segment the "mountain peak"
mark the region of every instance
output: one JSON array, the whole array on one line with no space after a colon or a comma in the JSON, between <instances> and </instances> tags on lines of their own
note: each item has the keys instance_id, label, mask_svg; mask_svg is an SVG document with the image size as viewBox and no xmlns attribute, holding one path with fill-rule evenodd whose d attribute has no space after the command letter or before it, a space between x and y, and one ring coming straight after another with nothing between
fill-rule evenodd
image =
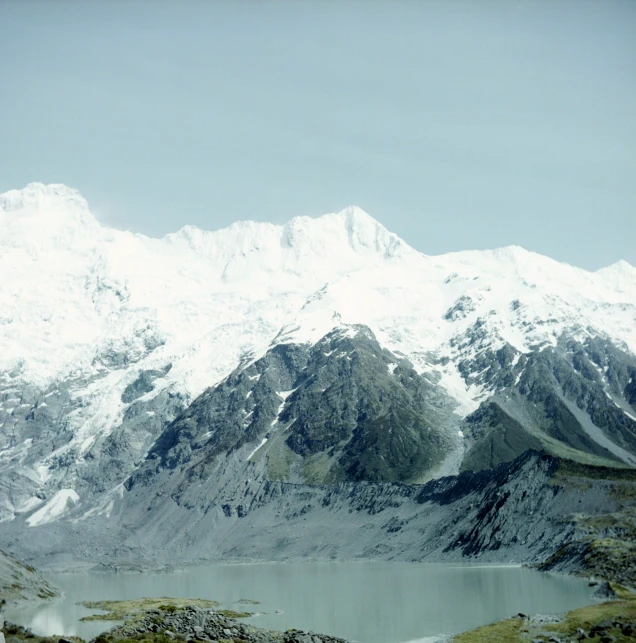
<instances>
[{"instance_id":1,"label":"mountain peak","mask_svg":"<svg viewBox=\"0 0 636 643\"><path fill-rule=\"evenodd\" d=\"M71 207L88 210L88 204L78 191L63 184L45 184L37 182L28 183L23 189L12 189L0 195L0 211L11 212L27 209L38 209L43 206Z\"/></svg>"},{"instance_id":2,"label":"mountain peak","mask_svg":"<svg viewBox=\"0 0 636 643\"><path fill-rule=\"evenodd\" d=\"M620 260L602 268L597 271L597 273L623 273L632 274L636 272L636 268L625 260L621 259Z\"/></svg>"},{"instance_id":3,"label":"mountain peak","mask_svg":"<svg viewBox=\"0 0 636 643\"><path fill-rule=\"evenodd\" d=\"M167 235L164 240L171 244L185 244L197 254L216 264L225 281L246 278L253 280L256 275L270 274L279 270L295 275L321 273L327 268L332 274L342 274L377 261L403 255L411 250L407 244L358 207L351 206L339 212L314 217L306 216L295 217L283 225L253 221L239 221L219 230L209 232L193 226L185 226L176 233Z\"/></svg>"},{"instance_id":4,"label":"mountain peak","mask_svg":"<svg viewBox=\"0 0 636 643\"><path fill-rule=\"evenodd\" d=\"M630 291L636 293L636 268L626 261L622 259L610 265L597 270L595 274L604 280L613 284L618 287L623 291Z\"/></svg>"},{"instance_id":5,"label":"mountain peak","mask_svg":"<svg viewBox=\"0 0 636 643\"><path fill-rule=\"evenodd\" d=\"M364 210L358 206L354 205L349 205L338 213L338 216L342 217L346 221L346 225L352 227L368 226L369 225L384 227L375 219Z\"/></svg>"},{"instance_id":6,"label":"mountain peak","mask_svg":"<svg viewBox=\"0 0 636 643\"><path fill-rule=\"evenodd\" d=\"M341 241L357 253L368 254L366 253L380 254L387 258L396 256L410 250L410 246L358 206L352 205L336 213L323 215L315 218L299 217L291 220L285 227L291 229L303 228L313 236L321 236L326 240Z\"/></svg>"},{"instance_id":7,"label":"mountain peak","mask_svg":"<svg viewBox=\"0 0 636 643\"><path fill-rule=\"evenodd\" d=\"M0 195L0 226L3 230L3 244L8 246L51 247L71 247L88 232L95 233L99 228L99 224L89 211L87 202L78 191L62 184L45 184L34 182L21 189L10 190Z\"/></svg>"}]
</instances>

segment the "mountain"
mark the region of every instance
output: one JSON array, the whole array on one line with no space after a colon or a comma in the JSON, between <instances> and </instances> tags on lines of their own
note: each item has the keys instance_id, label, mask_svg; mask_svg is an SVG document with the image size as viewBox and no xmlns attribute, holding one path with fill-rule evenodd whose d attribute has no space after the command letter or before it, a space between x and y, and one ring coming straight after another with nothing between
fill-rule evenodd
<instances>
[{"instance_id":1,"label":"mountain","mask_svg":"<svg viewBox=\"0 0 636 643\"><path fill-rule=\"evenodd\" d=\"M636 466L636 269L623 261L593 273L515 247L432 256L420 254L357 207L315 218L299 217L282 226L248 221L212 233L189 226L159 239L103 227L78 192L64 186L35 184L0 195L0 535L19 552L92 558L105 529L115 543L128 533L126 550L132 557L137 543L180 530L185 514L208 513L217 529L249 510L239 497L258 499L282 485L345 489L342 485L428 485L443 477L495 469L537 450L586 465L622 469ZM211 524L186 538L191 544L205 538ZM177 561L184 542L175 532L173 555Z\"/></svg>"}]
</instances>

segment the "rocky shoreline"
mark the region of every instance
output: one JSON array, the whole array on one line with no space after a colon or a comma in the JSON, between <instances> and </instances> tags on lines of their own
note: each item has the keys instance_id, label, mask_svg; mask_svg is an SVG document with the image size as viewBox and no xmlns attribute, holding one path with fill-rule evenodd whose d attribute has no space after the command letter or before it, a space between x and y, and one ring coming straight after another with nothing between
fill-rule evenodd
<instances>
[{"instance_id":1,"label":"rocky shoreline","mask_svg":"<svg viewBox=\"0 0 636 643\"><path fill-rule=\"evenodd\" d=\"M344 639L308 631L291 629L284 632L263 629L243 623L223 610L200 607L201 601L182 601L164 598L165 604L127 614L124 622L97 636L89 643L176 643L180 641L191 643L353 643ZM626 643L636 639L636 595L625 588L601 584L611 601L576 610L560 615L520 615L453 636L446 643L511 643L515 642L534 643L576 643L583 641L598 643ZM0 616L0 643L84 643L80 638L40 637L21 626L2 621ZM127 602L111 602L116 607ZM99 621L104 616L96 616Z\"/></svg>"},{"instance_id":2,"label":"rocky shoreline","mask_svg":"<svg viewBox=\"0 0 636 643\"><path fill-rule=\"evenodd\" d=\"M162 634L172 640L201 641L212 643L222 643L226 641L239 641L249 643L347 643L345 639L299 630L290 630L283 632L263 629L242 623L238 619L226 616L221 611L199 608L193 605L188 605L183 608L171 608L152 610L148 611L143 619L137 622L128 622L96 638L94 643L114 643L119 640L132 638L149 633Z\"/></svg>"},{"instance_id":3,"label":"rocky shoreline","mask_svg":"<svg viewBox=\"0 0 636 643\"><path fill-rule=\"evenodd\" d=\"M609 585L609 592L602 583L601 588L611 597L609 601L571 611L563 614L549 615L536 614L532 615L521 614L459 634L451 638L447 643L578 643L582 641L597 643L628 643L636 639L636 594L625 588L617 585Z\"/></svg>"},{"instance_id":4,"label":"rocky shoreline","mask_svg":"<svg viewBox=\"0 0 636 643\"><path fill-rule=\"evenodd\" d=\"M122 624L116 626L92 639L91 643L122 643L132 641L143 643L167 643L179 641L210 643L352 643L344 639L304 630L292 629L284 632L264 629L243 623L239 619L228 616L223 611L210 608L201 608L191 604L177 608L166 598L166 604L157 609L149 609L140 614L132 615ZM24 627L11 623L4 623L0 618L0 639L0 643L50 643L78 643L83 640L76 637L63 638L55 637L38 637Z\"/></svg>"}]
</instances>

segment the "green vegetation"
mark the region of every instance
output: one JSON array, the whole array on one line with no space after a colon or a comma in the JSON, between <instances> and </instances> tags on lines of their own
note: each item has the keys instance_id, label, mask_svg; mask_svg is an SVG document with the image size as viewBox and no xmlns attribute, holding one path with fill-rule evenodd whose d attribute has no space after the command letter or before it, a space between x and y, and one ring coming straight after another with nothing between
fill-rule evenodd
<instances>
[{"instance_id":1,"label":"green vegetation","mask_svg":"<svg viewBox=\"0 0 636 643\"><path fill-rule=\"evenodd\" d=\"M559 623L535 623L530 620L517 617L484 626L455 636L452 643L509 643L524 642L529 643L534 640L549 641L554 636L571 640L579 640L578 630L584 630L588 636L584 640L597 643L602 639L601 635L589 636L593 628L604 622L636 623L636 595L620 585L612 584L612 587L621 600L598 604L568 612ZM612 626L605 630L604 636L613 636L616 643L626 643L634 640L634 634L629 628Z\"/></svg>"},{"instance_id":2,"label":"green vegetation","mask_svg":"<svg viewBox=\"0 0 636 643\"><path fill-rule=\"evenodd\" d=\"M476 471L493 468L502 462L509 462L528 450L544 451L560 459L564 464L559 467L560 478L567 481L570 476L581 476L586 478L603 479L603 472L609 472L608 478L615 480L635 480L634 471L621 463L597 453L587 452L585 447L577 443L578 447L570 445L564 435L553 436L541 430L526 427L512 417L496 402L489 402L467 417L467 422L475 440L462 462L462 470L471 470ZM623 478L621 472L626 474Z\"/></svg>"},{"instance_id":3,"label":"green vegetation","mask_svg":"<svg viewBox=\"0 0 636 643\"><path fill-rule=\"evenodd\" d=\"M566 636L576 636L577 629L582 629L588 632L595 626L606 620L612 621L616 619L629 622L636 622L636 601L633 594L629 600L615 601L591 606L568 612L562 622L543 626L549 636L544 637L547 641L551 634L558 634ZM619 628L609 628L608 634L615 637L616 642L620 643L634 640L633 635L625 636ZM600 637L593 637L591 641L600 640Z\"/></svg>"},{"instance_id":4,"label":"green vegetation","mask_svg":"<svg viewBox=\"0 0 636 643\"><path fill-rule=\"evenodd\" d=\"M519 423L502 410L499 405L493 402L488 405L481 407L469 417L469 422L480 427L475 431L484 432L478 438L465 456L461 466L462 470L480 471L486 469L491 469L503 462L509 462L528 450L542 450L542 443Z\"/></svg>"},{"instance_id":5,"label":"green vegetation","mask_svg":"<svg viewBox=\"0 0 636 643\"><path fill-rule=\"evenodd\" d=\"M202 608L217 608L220 604L216 601L200 599L186 599L162 597L160 598L147 598L117 601L86 601L79 603L89 609L98 609L107 612L106 614L96 614L83 617L81 621L94 621L103 620L107 621L138 620L142 618L148 610L176 611L188 605L192 605Z\"/></svg>"},{"instance_id":6,"label":"green vegetation","mask_svg":"<svg viewBox=\"0 0 636 643\"><path fill-rule=\"evenodd\" d=\"M596 480L605 480L624 481L636 483L636 469L618 465L610 467L586 464L565 459L559 461L558 469L555 477L578 477Z\"/></svg>"},{"instance_id":7,"label":"green vegetation","mask_svg":"<svg viewBox=\"0 0 636 643\"><path fill-rule=\"evenodd\" d=\"M592 576L636 587L636 505L630 497L623 502L623 506L611 513L592 516L581 514L575 514L570 518L576 526L575 539L559 549L546 561L537 567L542 570L559 569L570 569L569 562L575 561L580 575ZM626 488L629 483L618 483L614 489ZM628 494L623 494L624 499Z\"/></svg>"},{"instance_id":8,"label":"green vegetation","mask_svg":"<svg viewBox=\"0 0 636 643\"><path fill-rule=\"evenodd\" d=\"M453 643L505 643L524 640L520 636L520 631L523 621L518 618L514 618L477 628L477 629L457 635L453 640Z\"/></svg>"},{"instance_id":9,"label":"green vegetation","mask_svg":"<svg viewBox=\"0 0 636 643\"><path fill-rule=\"evenodd\" d=\"M632 585L636 585L636 541L632 540L613 538L594 539L590 544L584 559L587 568L600 578L611 578Z\"/></svg>"},{"instance_id":10,"label":"green vegetation","mask_svg":"<svg viewBox=\"0 0 636 643\"><path fill-rule=\"evenodd\" d=\"M275 481L287 481L289 479L294 462L299 459L285 443L286 433L282 432L273 438L267 446L267 461L268 479Z\"/></svg>"},{"instance_id":11,"label":"green vegetation","mask_svg":"<svg viewBox=\"0 0 636 643\"><path fill-rule=\"evenodd\" d=\"M613 460L579 450L568 445L555 438L543 433L538 432L534 435L542 442L543 450L563 461L568 461L585 467L614 469L616 467L621 467L620 463Z\"/></svg>"},{"instance_id":12,"label":"green vegetation","mask_svg":"<svg viewBox=\"0 0 636 643\"><path fill-rule=\"evenodd\" d=\"M333 459L328 452L320 452L316 454L308 456L304 461L300 469L302 479L308 484L320 484L326 482L332 482L329 478L330 471L333 465Z\"/></svg>"}]
</instances>

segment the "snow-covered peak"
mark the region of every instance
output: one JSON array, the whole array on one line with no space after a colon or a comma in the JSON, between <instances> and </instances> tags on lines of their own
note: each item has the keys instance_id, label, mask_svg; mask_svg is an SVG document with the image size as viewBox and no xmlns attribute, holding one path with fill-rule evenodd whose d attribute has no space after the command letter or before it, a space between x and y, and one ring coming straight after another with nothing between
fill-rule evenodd
<instances>
[{"instance_id":1,"label":"snow-covered peak","mask_svg":"<svg viewBox=\"0 0 636 643\"><path fill-rule=\"evenodd\" d=\"M304 341L317 340L339 324L365 324L387 345L413 357L446 350L454 338L478 322L521 350L531 342L551 341L567 327L596 328L636 348L633 312L636 304L635 269L624 261L592 274L515 246L493 250L460 252L434 257L421 255L357 206L317 217L299 216L282 225L244 220L214 232L188 226L161 239L101 227L78 192L62 185L32 185L0 195L0 371L20 365L25 377L42 382L99 364L103 354L140 358L148 350L151 367L174 363L170 376L193 394L229 372L241 355L265 350L276 337Z\"/></svg>"},{"instance_id":2,"label":"snow-covered peak","mask_svg":"<svg viewBox=\"0 0 636 643\"><path fill-rule=\"evenodd\" d=\"M594 274L603 281L610 284L618 291L636 297L636 268L624 260L620 260L606 267L600 269Z\"/></svg>"},{"instance_id":3,"label":"snow-covered peak","mask_svg":"<svg viewBox=\"0 0 636 643\"><path fill-rule=\"evenodd\" d=\"M480 270L494 269L499 272L503 270L517 274L529 274L552 270L581 272L588 274L585 270L560 262L517 245L513 245L493 249L461 251L448 253L434 258L451 264L466 266L473 266Z\"/></svg>"},{"instance_id":4,"label":"snow-covered peak","mask_svg":"<svg viewBox=\"0 0 636 643\"><path fill-rule=\"evenodd\" d=\"M34 182L21 189L10 190L0 195L0 212L5 214L11 212L52 210L57 211L70 208L88 210L88 205L86 201L77 190L61 184L45 184Z\"/></svg>"},{"instance_id":5,"label":"snow-covered peak","mask_svg":"<svg viewBox=\"0 0 636 643\"><path fill-rule=\"evenodd\" d=\"M2 246L24 247L35 251L86 246L86 237L94 237L101 229L99 224L90 212L86 201L78 191L61 184L45 185L41 183L31 183L21 190L10 190L0 195L0 242Z\"/></svg>"},{"instance_id":6,"label":"snow-covered peak","mask_svg":"<svg viewBox=\"0 0 636 643\"><path fill-rule=\"evenodd\" d=\"M633 279L636 278L636 268L626 261L622 259L608 266L602 268L597 271L597 274L608 276L625 276Z\"/></svg>"},{"instance_id":7,"label":"snow-covered peak","mask_svg":"<svg viewBox=\"0 0 636 643\"><path fill-rule=\"evenodd\" d=\"M282 241L285 246L295 249L298 253L313 252L320 256L328 256L340 251L349 252L353 251L361 255L376 256L385 259L414 252L406 243L357 206L349 206L342 211L313 218L304 216L294 218L283 227Z\"/></svg>"},{"instance_id":8,"label":"snow-covered peak","mask_svg":"<svg viewBox=\"0 0 636 643\"><path fill-rule=\"evenodd\" d=\"M249 281L281 272L293 277L322 273L329 278L396 257L418 254L403 241L358 207L352 206L338 212L317 217L299 216L282 225L251 221L240 221L218 231L205 231L189 225L163 239L168 245L189 249L215 266L217 275L225 282Z\"/></svg>"}]
</instances>

